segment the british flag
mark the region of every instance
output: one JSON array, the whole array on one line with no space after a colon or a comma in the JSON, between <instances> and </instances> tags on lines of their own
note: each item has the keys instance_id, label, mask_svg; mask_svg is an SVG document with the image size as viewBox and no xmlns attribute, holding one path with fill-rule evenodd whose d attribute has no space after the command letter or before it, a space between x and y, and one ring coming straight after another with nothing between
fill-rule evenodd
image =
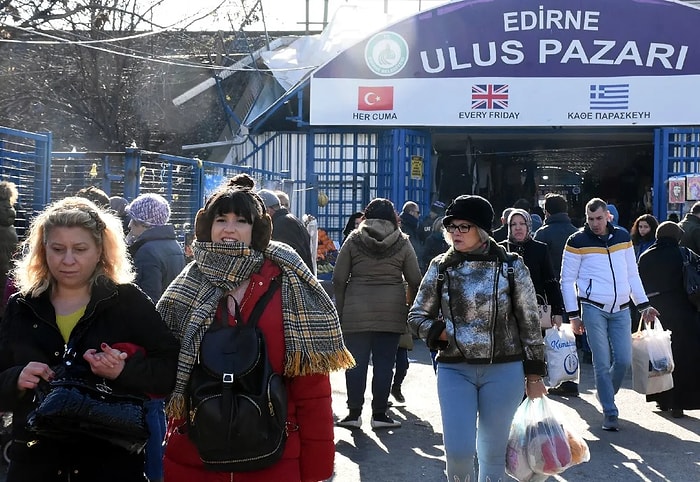
<instances>
[{"instance_id":1,"label":"british flag","mask_svg":"<svg viewBox=\"0 0 700 482\"><path fill-rule=\"evenodd\" d=\"M509 89L509 84L478 84L476 85L472 85L472 102L471 109L508 109Z\"/></svg>"}]
</instances>

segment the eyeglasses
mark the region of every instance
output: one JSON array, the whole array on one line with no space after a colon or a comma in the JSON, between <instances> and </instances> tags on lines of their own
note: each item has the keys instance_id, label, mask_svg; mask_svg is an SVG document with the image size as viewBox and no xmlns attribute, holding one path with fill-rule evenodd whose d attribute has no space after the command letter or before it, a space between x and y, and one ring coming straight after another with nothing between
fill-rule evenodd
<instances>
[{"instance_id":1,"label":"eyeglasses","mask_svg":"<svg viewBox=\"0 0 700 482\"><path fill-rule=\"evenodd\" d=\"M455 233L453 232L458 231L463 234L464 234L468 233L473 226L474 225L464 224L458 225L452 224L445 226L445 230L446 229L448 233Z\"/></svg>"}]
</instances>

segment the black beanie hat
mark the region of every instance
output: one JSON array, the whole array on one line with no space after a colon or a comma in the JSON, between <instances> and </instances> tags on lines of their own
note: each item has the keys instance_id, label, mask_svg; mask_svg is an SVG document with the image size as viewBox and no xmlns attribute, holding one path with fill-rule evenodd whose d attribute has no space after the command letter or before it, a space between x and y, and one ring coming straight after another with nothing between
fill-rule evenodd
<instances>
[{"instance_id":1,"label":"black beanie hat","mask_svg":"<svg viewBox=\"0 0 700 482\"><path fill-rule=\"evenodd\" d=\"M492 226L494 214L492 206L488 200L478 195L462 195L458 197L447 207L443 221L444 226L449 225L453 219L459 219L473 222L478 227L484 230L490 235L492 232Z\"/></svg>"}]
</instances>

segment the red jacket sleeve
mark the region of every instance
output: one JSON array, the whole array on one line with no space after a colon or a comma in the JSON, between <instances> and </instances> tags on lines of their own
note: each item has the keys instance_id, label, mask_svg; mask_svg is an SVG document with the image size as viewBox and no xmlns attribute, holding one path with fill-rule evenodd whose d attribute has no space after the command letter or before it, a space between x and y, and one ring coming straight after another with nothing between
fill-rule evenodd
<instances>
[{"instance_id":1,"label":"red jacket sleeve","mask_svg":"<svg viewBox=\"0 0 700 482\"><path fill-rule=\"evenodd\" d=\"M328 375L311 375L292 378L289 384L289 395L294 402L301 446L299 463L302 482L326 480L332 476L335 452L330 379Z\"/></svg>"}]
</instances>

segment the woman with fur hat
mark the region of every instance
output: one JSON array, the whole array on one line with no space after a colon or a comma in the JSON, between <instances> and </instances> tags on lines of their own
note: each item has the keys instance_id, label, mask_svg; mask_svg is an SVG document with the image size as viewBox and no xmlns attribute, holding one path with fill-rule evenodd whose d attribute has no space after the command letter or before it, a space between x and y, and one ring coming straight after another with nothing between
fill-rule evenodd
<instances>
[{"instance_id":1,"label":"woman with fur hat","mask_svg":"<svg viewBox=\"0 0 700 482\"><path fill-rule=\"evenodd\" d=\"M700 322L698 310L689 300L685 288L683 274L684 257L688 256L692 259L691 264L699 264L698 254L687 248L678 246L684 231L675 223L667 220L659 225L655 232L656 240L640 257L638 265L639 273L648 297L661 314L659 318L663 325L664 329L671 330L671 345L675 367L672 375L674 384L673 388L667 391L647 396L647 401L655 401L661 411L669 410L674 418L684 417L684 410L700 410L700 378L697 373L700 362Z\"/></svg>"},{"instance_id":2,"label":"woman with fur hat","mask_svg":"<svg viewBox=\"0 0 700 482\"><path fill-rule=\"evenodd\" d=\"M541 334L535 289L525 264L519 256L509 254L490 237L494 212L491 205L483 196L461 195L448 206L443 222L450 247L445 254L433 258L423 279L408 318L410 328L433 349L437 349L437 385L442 421L448 480L475 480L474 459L478 449L479 482L505 480L506 447L512 419L525 391L529 398L538 398L547 392L542 379L546 372L543 338ZM514 282L510 283L507 272L512 264Z\"/></svg>"},{"instance_id":3,"label":"woman with fur hat","mask_svg":"<svg viewBox=\"0 0 700 482\"><path fill-rule=\"evenodd\" d=\"M352 367L354 361L344 345L336 311L330 298L295 251L285 244L271 241L272 222L259 195L255 194L253 178L241 173L211 196L197 214L195 221L196 240L193 246L194 259L170 285L161 298L157 306L167 324L181 341L176 387L167 408L171 428L164 461L167 482L262 481L292 482L325 480L332 475L335 449L329 371ZM213 472L205 469L194 445L187 436L186 405L189 378L198 356L200 343L221 301L230 323L236 323L235 314L238 308L244 320L249 317L258 300L266 293L274 278L280 280L281 288L275 290L260 318L259 326L264 335L269 359L274 370L285 376L288 396L288 427L299 427L289 431L281 460L264 469L248 472Z\"/></svg>"},{"instance_id":4,"label":"woman with fur hat","mask_svg":"<svg viewBox=\"0 0 700 482\"><path fill-rule=\"evenodd\" d=\"M372 417L370 422L372 429L400 427L401 423L387 416L388 399L392 384L394 365L401 335L406 332L407 296L404 279L408 286L408 299L412 299L421 279L421 275L416 254L407 235L399 229L397 215L393 204L389 199L377 198L371 201L364 210L364 218L359 227L351 232L339 251L333 274L333 282L336 305L340 315L344 339L357 362L357 367L345 373L347 396L348 416L337 422L338 426L353 429L360 428L369 361L371 355L373 372L372 389Z\"/></svg>"}]
</instances>

